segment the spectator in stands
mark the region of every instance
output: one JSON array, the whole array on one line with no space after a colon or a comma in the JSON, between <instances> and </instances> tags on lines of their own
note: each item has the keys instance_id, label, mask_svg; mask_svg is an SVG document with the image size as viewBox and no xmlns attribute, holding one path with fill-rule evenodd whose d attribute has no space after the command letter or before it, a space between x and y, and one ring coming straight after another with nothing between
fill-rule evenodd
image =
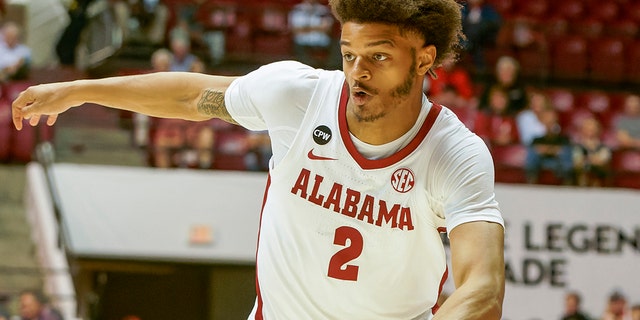
<instances>
[{"instance_id":1,"label":"spectator in stands","mask_svg":"<svg viewBox=\"0 0 640 320\"><path fill-rule=\"evenodd\" d=\"M493 86L489 91L488 106L476 114L476 118L473 126L475 133L483 139L490 146L515 144L519 142L518 131L515 117L507 112L508 98L507 93L501 86Z\"/></svg>"},{"instance_id":2,"label":"spectator in stands","mask_svg":"<svg viewBox=\"0 0 640 320\"><path fill-rule=\"evenodd\" d=\"M540 91L531 91L528 101L528 107L516 115L516 121L518 129L520 141L524 146L529 146L535 137L543 136L546 132L546 127L541 121L540 116L544 110L548 110L553 108L551 101L547 95Z\"/></svg>"},{"instance_id":3,"label":"spectator in stands","mask_svg":"<svg viewBox=\"0 0 640 320\"><path fill-rule=\"evenodd\" d=\"M179 156L178 162L178 167L189 168L209 169L213 167L214 155L213 151L215 140L215 132L209 121L205 122L189 123L184 127L185 133L185 142L184 149Z\"/></svg>"},{"instance_id":4,"label":"spectator in stands","mask_svg":"<svg viewBox=\"0 0 640 320\"><path fill-rule=\"evenodd\" d=\"M19 318L21 320L62 320L63 318L60 312L51 306L43 293L35 290L28 290L20 293Z\"/></svg>"},{"instance_id":5,"label":"spectator in stands","mask_svg":"<svg viewBox=\"0 0 640 320\"><path fill-rule=\"evenodd\" d=\"M136 41L158 45L164 43L167 23L169 16L169 10L162 0L112 0L111 2L116 22L123 32L124 40L131 39Z\"/></svg>"},{"instance_id":6,"label":"spectator in stands","mask_svg":"<svg viewBox=\"0 0 640 320\"><path fill-rule=\"evenodd\" d=\"M495 45L496 39L499 31L502 25L502 18L498 12L491 4L487 3L483 0L469 0L465 2L462 10L463 18L462 28L467 38L464 46L469 53L477 73L482 74L486 73L485 52L486 48Z\"/></svg>"},{"instance_id":7,"label":"spectator in stands","mask_svg":"<svg viewBox=\"0 0 640 320\"><path fill-rule=\"evenodd\" d=\"M601 319L602 320L627 320L629 315L629 311L627 308L627 301L626 297L622 293L618 291L614 291L609 297L606 309Z\"/></svg>"},{"instance_id":8,"label":"spectator in stands","mask_svg":"<svg viewBox=\"0 0 640 320\"><path fill-rule=\"evenodd\" d=\"M208 1L204 0L187 0L181 2L175 6L175 12L177 20L176 24L171 29L169 36L171 40L177 36L184 37L190 42L193 48L205 48L206 46L204 39L204 34L205 32L204 27L198 17L200 14L200 8Z\"/></svg>"},{"instance_id":9,"label":"spectator in stands","mask_svg":"<svg viewBox=\"0 0 640 320\"><path fill-rule=\"evenodd\" d=\"M322 4L317 0L303 0L302 2L294 6L288 15L289 27L292 33L294 54L297 60L315 67L324 67L327 61L319 61L317 52L323 52L318 56L330 58L333 45L332 32L334 21L328 6Z\"/></svg>"},{"instance_id":10,"label":"spectator in stands","mask_svg":"<svg viewBox=\"0 0 640 320\"><path fill-rule=\"evenodd\" d=\"M20 79L26 78L29 72L31 60L31 49L27 46L21 43L21 29L16 23L8 22L3 25L1 32L0 47L0 81Z\"/></svg>"},{"instance_id":11,"label":"spectator in stands","mask_svg":"<svg viewBox=\"0 0 640 320\"><path fill-rule=\"evenodd\" d=\"M0 293L0 320L10 320L10 314L6 306L9 300L9 296L8 295L4 293Z\"/></svg>"},{"instance_id":12,"label":"spectator in stands","mask_svg":"<svg viewBox=\"0 0 640 320\"><path fill-rule=\"evenodd\" d=\"M610 165L612 152L609 147L605 145L601 139L602 130L600 122L594 117L590 117L584 119L580 124L580 130L574 145L573 159L578 186L586 186L599 187L605 185L610 173Z\"/></svg>"},{"instance_id":13,"label":"spectator in stands","mask_svg":"<svg viewBox=\"0 0 640 320\"><path fill-rule=\"evenodd\" d=\"M267 131L249 131L247 138L247 153L244 159L246 168L251 171L268 171L269 167L269 162L272 155L270 138Z\"/></svg>"},{"instance_id":14,"label":"spectator in stands","mask_svg":"<svg viewBox=\"0 0 640 320\"><path fill-rule=\"evenodd\" d=\"M541 169L548 169L553 170L557 178L561 179L564 185L568 185L573 183L573 164L571 143L569 137L562 132L561 127L558 121L558 115L554 109L542 111L540 118L546 129L546 133L542 136L534 138L531 144L528 148L525 164L525 168L527 176L527 182L532 184L538 182Z\"/></svg>"},{"instance_id":15,"label":"spectator in stands","mask_svg":"<svg viewBox=\"0 0 640 320\"><path fill-rule=\"evenodd\" d=\"M547 40L544 34L534 26L538 25L535 20L527 17L519 17L514 19L513 24L512 33L509 35L511 39L509 40L510 48L515 51L537 49L547 49Z\"/></svg>"},{"instance_id":16,"label":"spectator in stands","mask_svg":"<svg viewBox=\"0 0 640 320\"><path fill-rule=\"evenodd\" d=\"M527 91L525 86L520 77L520 67L518 61L514 58L510 56L503 56L498 59L495 68L495 79L486 88L481 96L479 106L482 108L488 106L487 102L489 90L492 86L497 85L501 86L508 94L509 101L507 111L510 114L515 115L526 108L527 102Z\"/></svg>"},{"instance_id":17,"label":"spectator in stands","mask_svg":"<svg viewBox=\"0 0 640 320\"><path fill-rule=\"evenodd\" d=\"M434 70L436 77L425 77L425 90L430 99L453 109L466 108L470 106L475 98L474 93L474 87L469 72L452 59L448 59L443 63L441 67Z\"/></svg>"},{"instance_id":18,"label":"spectator in stands","mask_svg":"<svg viewBox=\"0 0 640 320\"><path fill-rule=\"evenodd\" d=\"M81 36L83 31L88 24L89 20L88 13L88 7L96 0L74 0L70 1L67 1L68 7L69 22L62 33L56 44L55 50L59 61L61 65L70 66L75 66L77 58L76 55L76 49L81 41Z\"/></svg>"},{"instance_id":19,"label":"spectator in stands","mask_svg":"<svg viewBox=\"0 0 640 320\"><path fill-rule=\"evenodd\" d=\"M565 296L565 310L561 320L591 320L581 309L581 297L579 293L575 292L568 292Z\"/></svg>"},{"instance_id":20,"label":"spectator in stands","mask_svg":"<svg viewBox=\"0 0 640 320\"><path fill-rule=\"evenodd\" d=\"M170 44L172 55L172 61L170 71L187 72L193 70L194 64L199 59L191 53L191 49L190 40L184 37L173 37Z\"/></svg>"},{"instance_id":21,"label":"spectator in stands","mask_svg":"<svg viewBox=\"0 0 640 320\"><path fill-rule=\"evenodd\" d=\"M633 94L635 95L630 95L625 99L624 106L624 113L620 116L615 125L618 146L622 148L627 148L640 149L640 96Z\"/></svg>"}]
</instances>

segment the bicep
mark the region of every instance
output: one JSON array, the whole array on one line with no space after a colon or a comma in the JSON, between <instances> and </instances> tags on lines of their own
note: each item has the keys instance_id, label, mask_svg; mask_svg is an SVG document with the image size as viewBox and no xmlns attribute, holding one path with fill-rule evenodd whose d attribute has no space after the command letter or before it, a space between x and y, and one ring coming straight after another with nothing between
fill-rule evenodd
<instances>
[{"instance_id":1,"label":"bicep","mask_svg":"<svg viewBox=\"0 0 640 320\"><path fill-rule=\"evenodd\" d=\"M479 281L485 285L489 286L496 290L504 290L504 231L503 226L497 223L484 221L478 221L461 224L457 226L449 233L451 253L451 264L453 276L456 287L459 287L469 281Z\"/></svg>"}]
</instances>

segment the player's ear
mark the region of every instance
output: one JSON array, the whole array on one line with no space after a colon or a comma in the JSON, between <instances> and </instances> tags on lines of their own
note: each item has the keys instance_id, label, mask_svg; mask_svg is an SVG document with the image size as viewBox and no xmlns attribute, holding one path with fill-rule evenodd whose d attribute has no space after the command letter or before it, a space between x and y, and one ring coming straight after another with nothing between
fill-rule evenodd
<instances>
[{"instance_id":1,"label":"player's ear","mask_svg":"<svg viewBox=\"0 0 640 320\"><path fill-rule=\"evenodd\" d=\"M417 56L417 66L418 68L417 73L420 75L426 75L433 66L436 58L437 51L435 46L431 45L427 45L419 49Z\"/></svg>"}]
</instances>

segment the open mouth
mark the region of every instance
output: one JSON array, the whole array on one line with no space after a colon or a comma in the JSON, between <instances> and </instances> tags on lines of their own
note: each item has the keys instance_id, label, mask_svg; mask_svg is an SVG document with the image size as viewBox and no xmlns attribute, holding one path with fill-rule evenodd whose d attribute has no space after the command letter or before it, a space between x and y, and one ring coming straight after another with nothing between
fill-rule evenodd
<instances>
[{"instance_id":1,"label":"open mouth","mask_svg":"<svg viewBox=\"0 0 640 320\"><path fill-rule=\"evenodd\" d=\"M364 91L354 91L354 96L359 98L363 98L367 96L368 94Z\"/></svg>"}]
</instances>

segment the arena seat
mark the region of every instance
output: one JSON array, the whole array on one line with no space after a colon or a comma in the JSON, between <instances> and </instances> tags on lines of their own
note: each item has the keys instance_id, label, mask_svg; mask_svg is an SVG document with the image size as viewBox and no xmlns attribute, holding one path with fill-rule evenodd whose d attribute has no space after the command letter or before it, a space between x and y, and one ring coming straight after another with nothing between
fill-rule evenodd
<instances>
[{"instance_id":1,"label":"arena seat","mask_svg":"<svg viewBox=\"0 0 640 320\"><path fill-rule=\"evenodd\" d=\"M626 51L626 76L625 74L626 81L632 84L640 84L640 63L637 62L640 61L640 40L636 40L627 44Z\"/></svg>"},{"instance_id":2,"label":"arena seat","mask_svg":"<svg viewBox=\"0 0 640 320\"><path fill-rule=\"evenodd\" d=\"M552 76L557 79L570 80L582 80L587 79L588 73L588 43L586 39L580 36L574 35L570 35L565 37L561 37L553 41L551 53L552 67Z\"/></svg>"},{"instance_id":3,"label":"arena seat","mask_svg":"<svg viewBox=\"0 0 640 320\"><path fill-rule=\"evenodd\" d=\"M623 150L618 150L614 151L612 159L613 179L613 186L615 187L640 189L640 150L630 150L627 149Z\"/></svg>"},{"instance_id":4,"label":"arena seat","mask_svg":"<svg viewBox=\"0 0 640 320\"><path fill-rule=\"evenodd\" d=\"M0 162L5 162L9 160L10 152L10 144L12 129L11 109L9 101L2 99L0 101Z\"/></svg>"},{"instance_id":5,"label":"arena seat","mask_svg":"<svg viewBox=\"0 0 640 320\"><path fill-rule=\"evenodd\" d=\"M536 1L520 1L518 8L518 14L529 18L538 20L544 18L547 13L549 8L549 4L547 0L538 0Z\"/></svg>"},{"instance_id":6,"label":"arena seat","mask_svg":"<svg viewBox=\"0 0 640 320\"><path fill-rule=\"evenodd\" d=\"M554 2L554 7L552 11L557 15L569 20L573 21L578 20L584 17L586 9L585 4L582 0L561 0Z\"/></svg>"},{"instance_id":7,"label":"arena seat","mask_svg":"<svg viewBox=\"0 0 640 320\"><path fill-rule=\"evenodd\" d=\"M624 41L618 38L607 37L591 40L589 47L589 79L595 82L622 83L625 79L626 66L625 63L625 46Z\"/></svg>"},{"instance_id":8,"label":"arena seat","mask_svg":"<svg viewBox=\"0 0 640 320\"><path fill-rule=\"evenodd\" d=\"M527 150L527 148L520 144L510 144L512 145L498 146L491 146L491 153L493 158L495 170L495 181L502 183L526 183L526 176L524 168Z\"/></svg>"},{"instance_id":9,"label":"arena seat","mask_svg":"<svg viewBox=\"0 0 640 320\"><path fill-rule=\"evenodd\" d=\"M621 39L626 42L632 41L638 36L639 28L638 24L634 21L628 18L622 18L617 20L609 22L604 25L604 31L605 35L612 37L617 37Z\"/></svg>"},{"instance_id":10,"label":"arena seat","mask_svg":"<svg viewBox=\"0 0 640 320\"><path fill-rule=\"evenodd\" d=\"M620 11L620 7L616 1L612 0L606 0L604 1L591 1L588 6L589 15L594 18L598 20L603 22L608 23L618 20Z\"/></svg>"},{"instance_id":11,"label":"arena seat","mask_svg":"<svg viewBox=\"0 0 640 320\"><path fill-rule=\"evenodd\" d=\"M512 16L515 12L516 11L516 7L515 2L518 2L515 0L488 0L487 2L491 4L504 18L508 18Z\"/></svg>"},{"instance_id":12,"label":"arena seat","mask_svg":"<svg viewBox=\"0 0 640 320\"><path fill-rule=\"evenodd\" d=\"M243 129L233 129L231 130L224 130L215 132L213 169L222 170L246 170L245 159L244 159L247 152L247 131Z\"/></svg>"},{"instance_id":13,"label":"arena seat","mask_svg":"<svg viewBox=\"0 0 640 320\"><path fill-rule=\"evenodd\" d=\"M603 36L605 28L605 24L601 21L595 18L591 17L587 17L578 20L571 23L571 27L570 28L571 34L580 36L588 40L598 39Z\"/></svg>"}]
</instances>

